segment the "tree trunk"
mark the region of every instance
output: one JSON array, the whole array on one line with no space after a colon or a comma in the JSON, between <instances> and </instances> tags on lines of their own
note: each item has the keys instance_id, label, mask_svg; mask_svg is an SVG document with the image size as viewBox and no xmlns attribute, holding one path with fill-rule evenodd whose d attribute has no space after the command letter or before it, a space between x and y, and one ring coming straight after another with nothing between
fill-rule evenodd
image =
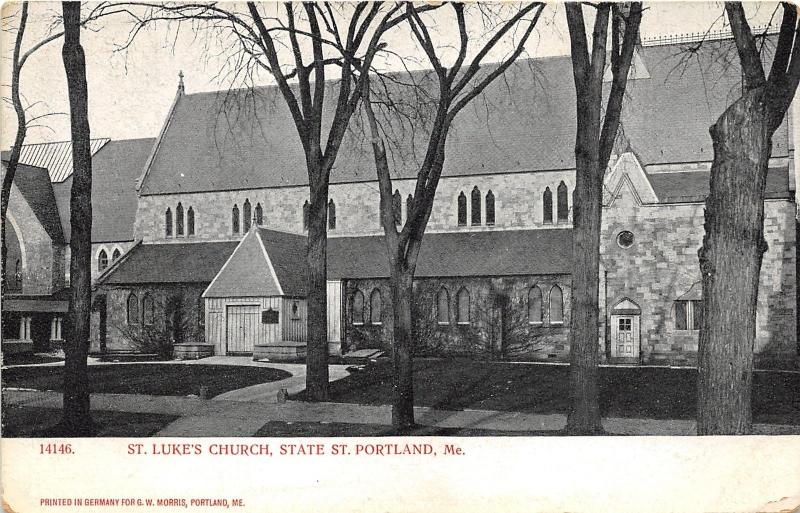
<instances>
[{"instance_id":1,"label":"tree trunk","mask_svg":"<svg viewBox=\"0 0 800 513\"><path fill-rule=\"evenodd\" d=\"M308 276L307 298L308 304L308 336L306 361L307 369L306 382L307 398L312 401L326 401L328 397L329 372L328 367L327 312L327 230L326 226L327 218L328 180L319 179L310 180L311 195L309 209L308 247L307 254ZM310 167L315 165L319 168L317 164L309 163Z\"/></svg>"},{"instance_id":2,"label":"tree trunk","mask_svg":"<svg viewBox=\"0 0 800 513\"><path fill-rule=\"evenodd\" d=\"M704 314L699 338L697 428L699 435L746 434L752 431L751 392L756 309L760 268L767 245L763 235L764 207L763 198L769 157L771 152L771 134L768 127L767 109L763 87L748 92L728 108L710 129L714 150L714 159L711 170L710 193L706 201L705 216L705 236L699 253L702 276Z\"/></svg>"},{"instance_id":3,"label":"tree trunk","mask_svg":"<svg viewBox=\"0 0 800 513\"><path fill-rule=\"evenodd\" d=\"M413 299L413 271L401 261L392 265L391 278L393 325L393 382L392 423L396 434L406 434L412 430L415 424L414 418L413 361L412 303Z\"/></svg>"},{"instance_id":4,"label":"tree trunk","mask_svg":"<svg viewBox=\"0 0 800 513\"><path fill-rule=\"evenodd\" d=\"M66 73L70 106L73 165L73 181L71 193L71 258L70 267L72 288L68 316L68 336L64 345L65 354L63 412L61 427L65 435L84 436L94 433L94 426L90 413L90 394L87 370L87 360L90 332L91 290L91 230L92 226L90 129L88 118L88 95L84 52L80 43L80 2L62 2L65 32L62 55Z\"/></svg>"},{"instance_id":5,"label":"tree trunk","mask_svg":"<svg viewBox=\"0 0 800 513\"><path fill-rule=\"evenodd\" d=\"M567 433L577 435L588 435L602 433L599 406L598 379L599 347L599 255L602 206L602 174L598 173L597 140L585 129L578 133L576 149L576 184L573 199L573 231L572 308L570 316L570 367L571 405L567 422Z\"/></svg>"},{"instance_id":6,"label":"tree trunk","mask_svg":"<svg viewBox=\"0 0 800 513\"><path fill-rule=\"evenodd\" d=\"M12 62L11 93L11 99L17 119L17 130L14 141L4 174L2 188L0 195L0 266L0 291L6 291L7 253L6 236L7 222L7 213L11 190L27 130L26 114L21 101L20 82L21 66L19 65L21 48L24 34L26 29L28 13L28 2L23 2L20 14L20 22L16 36Z\"/></svg>"}]
</instances>

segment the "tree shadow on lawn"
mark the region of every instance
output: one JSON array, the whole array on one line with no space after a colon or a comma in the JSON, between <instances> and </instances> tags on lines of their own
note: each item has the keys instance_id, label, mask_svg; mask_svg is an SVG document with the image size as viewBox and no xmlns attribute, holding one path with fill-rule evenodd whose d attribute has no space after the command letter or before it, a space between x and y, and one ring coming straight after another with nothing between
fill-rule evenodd
<instances>
[{"instance_id":1,"label":"tree shadow on lawn","mask_svg":"<svg viewBox=\"0 0 800 513\"><path fill-rule=\"evenodd\" d=\"M381 425L348 423L298 422L271 421L264 425L252 436L259 437L388 437L397 436L391 426ZM561 432L553 430L527 431L508 431L466 428L452 428L418 425L411 432L400 436L464 436L468 437L491 436L558 436Z\"/></svg>"},{"instance_id":2,"label":"tree shadow on lawn","mask_svg":"<svg viewBox=\"0 0 800 513\"><path fill-rule=\"evenodd\" d=\"M266 367L228 366L216 365L146 364L111 364L88 366L89 380L92 393L109 393L175 396L198 395L201 385L208 388L208 397L213 397L225 392L258 384L281 380L292 376L288 371ZM5 369L2 374L3 388L12 387L63 392L63 366L50 366L48 367L21 367Z\"/></svg>"},{"instance_id":3,"label":"tree shadow on lawn","mask_svg":"<svg viewBox=\"0 0 800 513\"><path fill-rule=\"evenodd\" d=\"M61 409L9 405L3 407L2 418L2 437L29 437L34 438L63 437L67 435L58 428L61 417ZM179 418L177 416L147 413L134 413L111 411L92 411L91 414L97 430L94 436L99 437L150 437Z\"/></svg>"},{"instance_id":4,"label":"tree shadow on lawn","mask_svg":"<svg viewBox=\"0 0 800 513\"><path fill-rule=\"evenodd\" d=\"M514 363L478 361L460 358L446 359L420 359L415 360L414 383L415 405L448 410L476 409L544 414L567 414L570 406L569 365L535 365ZM600 367L600 406L603 417L614 417L693 420L695 416L697 370L692 368ZM800 373L755 372L753 382L753 414L755 422L766 423L800 424ZM363 371L332 383L330 390L332 401L373 405L390 404L392 391L391 362L379 362L366 366ZM303 401L305 396L302 392L293 397Z\"/></svg>"}]
</instances>

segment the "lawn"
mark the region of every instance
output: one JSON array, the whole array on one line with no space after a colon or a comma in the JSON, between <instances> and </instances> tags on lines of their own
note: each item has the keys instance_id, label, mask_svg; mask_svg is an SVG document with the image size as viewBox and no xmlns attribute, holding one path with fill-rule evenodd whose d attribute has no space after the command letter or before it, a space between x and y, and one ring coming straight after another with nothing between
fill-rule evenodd
<instances>
[{"instance_id":1,"label":"lawn","mask_svg":"<svg viewBox=\"0 0 800 513\"><path fill-rule=\"evenodd\" d=\"M415 370L414 381L415 405L453 410L474 409L539 413L567 413L569 406L569 366L533 365L498 362L483 362L464 359L416 359L414 366ZM696 369L622 367L602 367L600 371L601 414L605 417L650 418L657 419L695 419ZM756 372L753 381L753 414L755 422L800 425L800 373ZM392 395L391 384L391 362L380 361L366 366L364 370L331 384L330 401L375 405L388 404ZM293 398L304 400L302 391Z\"/></svg>"},{"instance_id":2,"label":"lawn","mask_svg":"<svg viewBox=\"0 0 800 513\"><path fill-rule=\"evenodd\" d=\"M199 395L200 385L208 387L208 397L213 397L225 392L253 385L275 381L291 377L290 373L275 368L218 365L154 364L115 364L113 365L92 365L88 367L89 378L92 393L109 393L184 396L189 395ZM63 366L11 367L2 371L2 388L12 387L63 392Z\"/></svg>"},{"instance_id":3,"label":"lawn","mask_svg":"<svg viewBox=\"0 0 800 513\"><path fill-rule=\"evenodd\" d=\"M178 418L170 415L143 413L133 413L110 411L92 411L92 417L97 427L97 432L95 436L110 437L147 437L153 435ZM61 410L57 409L10 405L5 407L2 416L2 437L57 437L61 436L57 428L61 415Z\"/></svg>"}]
</instances>

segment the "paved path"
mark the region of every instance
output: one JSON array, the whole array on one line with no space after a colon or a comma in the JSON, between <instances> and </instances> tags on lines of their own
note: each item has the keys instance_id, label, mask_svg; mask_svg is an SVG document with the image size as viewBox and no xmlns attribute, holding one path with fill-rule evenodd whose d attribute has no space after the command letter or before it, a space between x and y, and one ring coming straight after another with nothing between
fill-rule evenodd
<instances>
[{"instance_id":1,"label":"paved path","mask_svg":"<svg viewBox=\"0 0 800 513\"><path fill-rule=\"evenodd\" d=\"M293 401L282 403L250 402L238 400L206 400L190 397L113 394L92 394L92 409L99 410L168 414L182 417L160 431L154 436L251 436L269 421L345 423L391 425L391 408L387 406L373 406L338 403L308 403ZM417 423L426 426L482 429L504 431L560 430L566 424L566 416L559 414L548 415L480 410L446 411L423 407L415 408ZM691 435L695 433L694 420L662 420L619 418L609 418L602 421L608 434L627 435ZM36 407L61 408L62 394L55 392L21 391L3 391L4 400L7 404ZM755 424L755 434L800 434L800 426Z\"/></svg>"}]
</instances>

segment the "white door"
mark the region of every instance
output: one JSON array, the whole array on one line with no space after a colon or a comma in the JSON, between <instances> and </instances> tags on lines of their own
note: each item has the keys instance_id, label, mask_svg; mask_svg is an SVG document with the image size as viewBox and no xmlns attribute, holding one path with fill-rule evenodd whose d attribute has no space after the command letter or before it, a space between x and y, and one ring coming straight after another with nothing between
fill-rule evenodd
<instances>
[{"instance_id":1,"label":"white door","mask_svg":"<svg viewBox=\"0 0 800 513\"><path fill-rule=\"evenodd\" d=\"M616 357L631 358L636 358L639 354L639 315L616 315L612 317L612 356Z\"/></svg>"},{"instance_id":2,"label":"white door","mask_svg":"<svg viewBox=\"0 0 800 513\"><path fill-rule=\"evenodd\" d=\"M227 308L227 353L249 353L253 352L255 343L258 336L258 332L260 317L260 309L259 305L229 305Z\"/></svg>"}]
</instances>

